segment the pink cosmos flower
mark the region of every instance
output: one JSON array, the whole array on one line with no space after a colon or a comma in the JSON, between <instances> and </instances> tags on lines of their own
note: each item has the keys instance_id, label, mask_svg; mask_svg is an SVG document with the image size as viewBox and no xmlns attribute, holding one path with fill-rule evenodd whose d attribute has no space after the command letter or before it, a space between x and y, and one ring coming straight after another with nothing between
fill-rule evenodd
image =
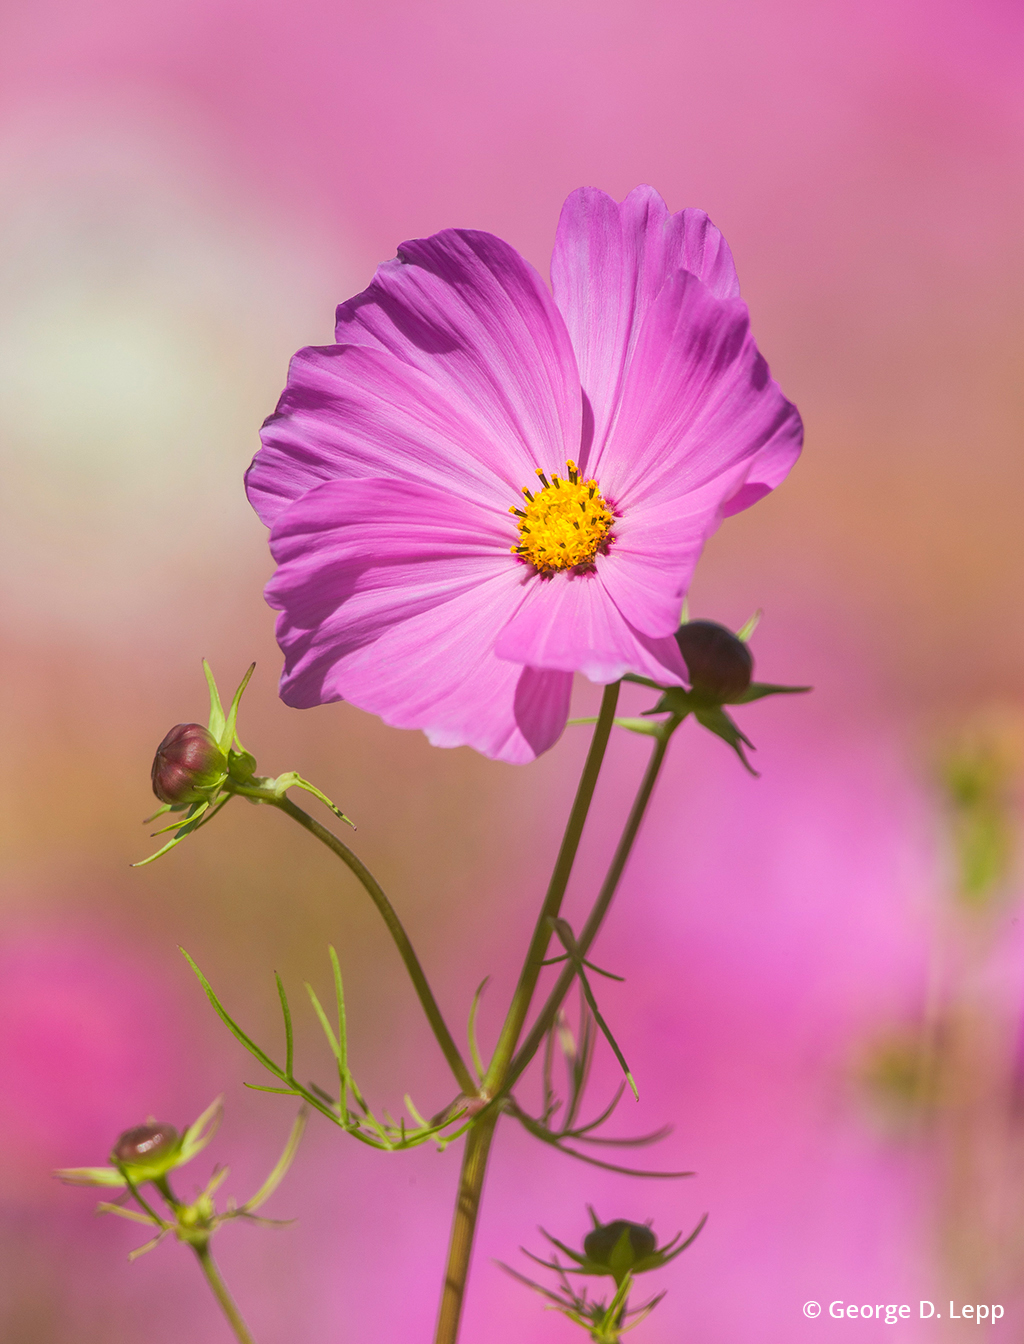
<instances>
[{"instance_id":1,"label":"pink cosmos flower","mask_svg":"<svg viewBox=\"0 0 1024 1344\"><path fill-rule=\"evenodd\" d=\"M435 746L469 745L491 757L525 763L554 744L566 722L573 671L605 684L631 671L666 684L685 684L685 669L673 636L699 552L722 518L749 506L781 483L800 452L803 425L755 347L728 246L704 213L691 209L672 215L652 187L638 187L619 205L598 189L577 189L563 206L552 261L552 297L535 270L508 245L488 233L453 228L403 245L364 292L338 307L335 345L299 351L246 480L249 500L267 525L278 569L266 591L286 660L280 694L295 708L346 699L400 727L424 729Z\"/></svg>"}]
</instances>

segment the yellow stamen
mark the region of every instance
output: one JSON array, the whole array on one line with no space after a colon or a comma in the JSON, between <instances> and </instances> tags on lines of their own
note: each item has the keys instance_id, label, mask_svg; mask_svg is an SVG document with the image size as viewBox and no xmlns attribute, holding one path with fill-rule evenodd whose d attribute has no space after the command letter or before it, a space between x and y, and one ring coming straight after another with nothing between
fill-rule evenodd
<instances>
[{"instance_id":1,"label":"yellow stamen","mask_svg":"<svg viewBox=\"0 0 1024 1344\"><path fill-rule=\"evenodd\" d=\"M567 464L568 479L561 479L553 472L550 483L539 468L536 473L545 486L534 496L524 486L523 493L529 502L524 510L510 509L518 518L519 544L510 549L532 565L541 573L549 573L557 570L591 566L597 554L605 551L614 539L610 532L614 519L594 480L581 481L576 463L570 460Z\"/></svg>"}]
</instances>

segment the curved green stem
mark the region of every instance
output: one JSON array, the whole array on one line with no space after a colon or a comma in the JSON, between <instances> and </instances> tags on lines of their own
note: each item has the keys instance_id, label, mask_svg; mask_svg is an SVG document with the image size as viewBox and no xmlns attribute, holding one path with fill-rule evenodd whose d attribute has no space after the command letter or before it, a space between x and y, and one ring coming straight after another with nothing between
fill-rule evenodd
<instances>
[{"instance_id":1,"label":"curved green stem","mask_svg":"<svg viewBox=\"0 0 1024 1344\"><path fill-rule=\"evenodd\" d=\"M337 837L285 796L280 798L269 797L262 799L291 817L338 856L356 877L373 901L382 917L402 958L431 1028L462 1092L471 1097L477 1094L478 1087L448 1028L411 943L394 909L377 881L354 853Z\"/></svg>"},{"instance_id":2,"label":"curved green stem","mask_svg":"<svg viewBox=\"0 0 1024 1344\"><path fill-rule=\"evenodd\" d=\"M664 760L670 738L682 720L673 718L665 722L659 735L612 861L592 910L577 940L579 957L585 957L597 934L610 907L645 813ZM570 960L564 968L529 1034L511 1062L504 1079L504 1090L510 1089L525 1069L545 1038L576 976L575 964Z\"/></svg>"},{"instance_id":3,"label":"curved green stem","mask_svg":"<svg viewBox=\"0 0 1024 1344\"><path fill-rule=\"evenodd\" d=\"M255 1340L245 1323L235 1302L222 1277L207 1244L193 1246L203 1272L235 1335L240 1344L255 1344Z\"/></svg>"},{"instance_id":4,"label":"curved green stem","mask_svg":"<svg viewBox=\"0 0 1024 1344\"><path fill-rule=\"evenodd\" d=\"M616 682L605 687L597 723L556 862L508 1013L481 1089L484 1095L494 1096L505 1087L507 1070L517 1044L545 958L552 932L552 920L558 915L569 879L613 725L621 683Z\"/></svg>"}]
</instances>

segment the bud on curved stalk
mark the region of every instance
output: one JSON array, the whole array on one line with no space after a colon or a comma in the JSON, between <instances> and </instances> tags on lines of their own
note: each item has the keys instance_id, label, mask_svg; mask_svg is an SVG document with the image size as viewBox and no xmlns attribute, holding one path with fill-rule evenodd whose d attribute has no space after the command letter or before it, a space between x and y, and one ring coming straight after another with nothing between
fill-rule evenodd
<instances>
[{"instance_id":1,"label":"bud on curved stalk","mask_svg":"<svg viewBox=\"0 0 1024 1344\"><path fill-rule=\"evenodd\" d=\"M59 1178L69 1184L125 1187L129 1180L134 1185L160 1179L173 1169L190 1161L208 1144L219 1124L223 1107L222 1098L217 1098L181 1135L173 1125L149 1119L143 1124L124 1131L115 1142L110 1155L111 1166L88 1168L63 1169L54 1173Z\"/></svg>"},{"instance_id":2,"label":"bud on curved stalk","mask_svg":"<svg viewBox=\"0 0 1024 1344\"><path fill-rule=\"evenodd\" d=\"M752 678L754 663L748 645L720 623L707 620L693 620L682 625L676 633L675 638L687 668L693 695L710 704L729 703L748 689Z\"/></svg>"},{"instance_id":3,"label":"bud on curved stalk","mask_svg":"<svg viewBox=\"0 0 1024 1344\"><path fill-rule=\"evenodd\" d=\"M746 769L756 776L743 750L754 745L725 710L725 705L743 705L769 696L808 692L811 687L752 682L754 661L747 644L760 617L760 611L736 635L718 622L703 620L685 620L674 635L690 679L690 688L663 685L628 672L624 678L662 692L660 700L653 708L642 711L641 717L617 719L616 723L633 731L661 738L669 735L691 714L704 727L726 742L735 752ZM657 715L670 715L666 720L656 720Z\"/></svg>"},{"instance_id":4,"label":"bud on curved stalk","mask_svg":"<svg viewBox=\"0 0 1024 1344\"><path fill-rule=\"evenodd\" d=\"M169 812L187 811L186 816L153 833L157 836L173 831L173 837L156 852L134 866L143 866L162 856L193 831L208 823L236 793L255 802L279 803L290 787L299 787L315 795L341 819L353 824L320 790L293 771L274 778L256 776L257 759L242 746L236 727L240 701L256 665L251 664L225 713L211 669L204 658L203 667L211 697L208 727L195 723L177 724L158 746L151 773L153 791L163 804L146 822Z\"/></svg>"},{"instance_id":5,"label":"bud on curved stalk","mask_svg":"<svg viewBox=\"0 0 1024 1344\"><path fill-rule=\"evenodd\" d=\"M116 1142L111 1153L111 1162L118 1168L124 1171L135 1185L162 1177L177 1164L182 1146L182 1140L175 1126L164 1123L150 1122L125 1131Z\"/></svg>"},{"instance_id":6,"label":"bud on curved stalk","mask_svg":"<svg viewBox=\"0 0 1024 1344\"><path fill-rule=\"evenodd\" d=\"M228 760L209 730L196 723L177 724L164 738L157 749L151 771L153 792L160 801L172 807L204 801L215 795L228 775Z\"/></svg>"}]
</instances>

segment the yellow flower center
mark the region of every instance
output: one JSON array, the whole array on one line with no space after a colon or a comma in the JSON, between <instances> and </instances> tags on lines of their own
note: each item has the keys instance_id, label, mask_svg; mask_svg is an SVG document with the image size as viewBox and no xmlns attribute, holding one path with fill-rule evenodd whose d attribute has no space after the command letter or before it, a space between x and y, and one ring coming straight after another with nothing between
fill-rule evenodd
<instances>
[{"instance_id":1,"label":"yellow flower center","mask_svg":"<svg viewBox=\"0 0 1024 1344\"><path fill-rule=\"evenodd\" d=\"M592 565L598 552L605 552L614 538L609 534L614 518L594 480L581 480L575 463L570 460L567 464L569 478L563 479L553 472L550 483L543 471L537 468L537 474L544 487L535 494L524 487L525 504L523 508L511 507L509 511L518 517L519 543L510 550L530 563L541 573Z\"/></svg>"}]
</instances>

